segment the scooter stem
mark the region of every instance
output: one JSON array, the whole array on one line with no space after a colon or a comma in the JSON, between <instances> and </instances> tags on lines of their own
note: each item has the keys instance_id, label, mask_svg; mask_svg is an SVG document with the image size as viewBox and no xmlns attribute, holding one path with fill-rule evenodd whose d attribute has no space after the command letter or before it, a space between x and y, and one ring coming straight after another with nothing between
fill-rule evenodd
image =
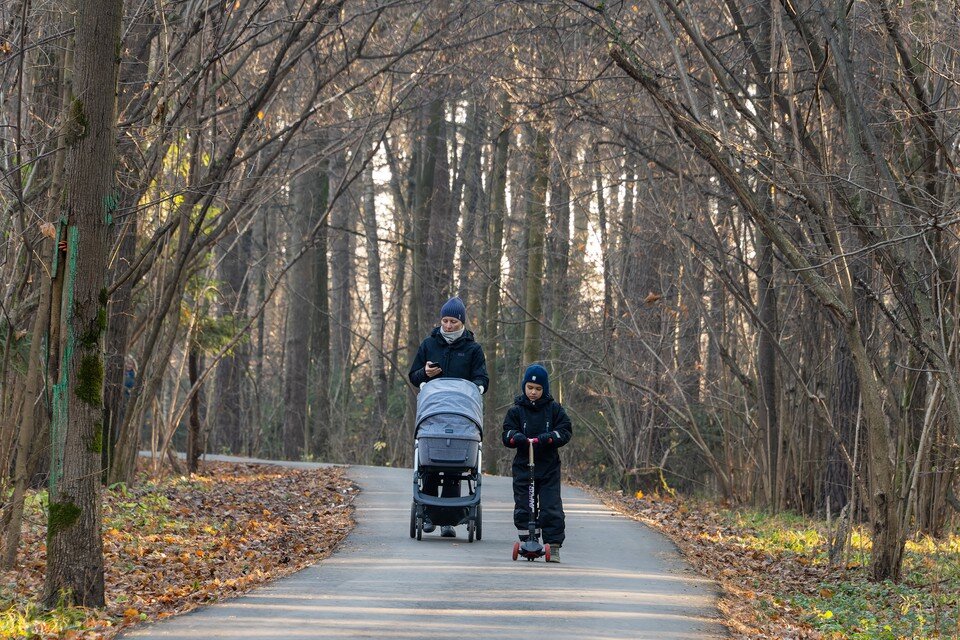
<instances>
[{"instance_id":1,"label":"scooter stem","mask_svg":"<svg viewBox=\"0 0 960 640\"><path fill-rule=\"evenodd\" d=\"M528 505L530 518L528 522L528 527L530 539L533 540L536 529L535 502L534 451L534 445L538 442L538 438L528 439L528 466L530 478L528 488Z\"/></svg>"}]
</instances>

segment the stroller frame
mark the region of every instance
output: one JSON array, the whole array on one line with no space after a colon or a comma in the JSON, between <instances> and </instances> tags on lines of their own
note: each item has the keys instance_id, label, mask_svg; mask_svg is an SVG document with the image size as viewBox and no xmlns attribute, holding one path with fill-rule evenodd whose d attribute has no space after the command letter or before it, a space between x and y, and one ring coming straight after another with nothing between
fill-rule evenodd
<instances>
[{"instance_id":1,"label":"stroller frame","mask_svg":"<svg viewBox=\"0 0 960 640\"><path fill-rule=\"evenodd\" d=\"M444 407L444 411L438 411L429 398L423 402L424 390L418 399L417 436L414 441L414 472L412 486L413 497L410 515L410 537L421 541L425 522L428 518L436 526L457 526L466 523L468 543L482 539L482 509L481 505L482 467L482 412L479 392L472 382L453 378L434 381L425 386L434 396L448 392L455 403L458 398L464 401L463 407ZM480 438L455 433L455 429L447 429L439 433L419 434L421 423L430 418L449 414L458 420L469 419ZM430 440L441 441L448 446L462 444L463 448L447 458L435 458L425 461L421 459L421 446L431 444ZM439 475L439 497L423 493L424 482L432 475ZM467 488L467 494L459 497L443 497L443 487L455 485ZM471 459L475 446L475 462ZM462 451L466 451L464 456L457 458Z\"/></svg>"}]
</instances>

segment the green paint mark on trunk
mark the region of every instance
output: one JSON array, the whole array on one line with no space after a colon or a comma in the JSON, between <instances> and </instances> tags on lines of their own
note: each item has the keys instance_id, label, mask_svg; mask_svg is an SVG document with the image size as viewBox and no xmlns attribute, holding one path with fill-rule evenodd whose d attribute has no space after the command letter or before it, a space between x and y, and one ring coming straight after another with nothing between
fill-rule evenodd
<instances>
[{"instance_id":1,"label":"green paint mark on trunk","mask_svg":"<svg viewBox=\"0 0 960 640\"><path fill-rule=\"evenodd\" d=\"M69 419L69 408L68 393L69 389L68 368L74 356L76 341L72 322L64 322L64 345L60 357L60 368L59 379L53 386L52 418L50 431L51 439L51 465L48 483L51 499L57 496L62 475L66 431ZM63 265L63 297L62 308L69 310L74 309L74 293L77 269L77 257L79 238L79 232L76 226L65 226L64 231L67 247Z\"/></svg>"}]
</instances>

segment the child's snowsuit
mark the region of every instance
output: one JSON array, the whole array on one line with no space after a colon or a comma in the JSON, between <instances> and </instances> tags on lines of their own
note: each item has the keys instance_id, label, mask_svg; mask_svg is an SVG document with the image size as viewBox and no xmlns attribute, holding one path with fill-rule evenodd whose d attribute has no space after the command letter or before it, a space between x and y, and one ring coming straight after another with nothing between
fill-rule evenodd
<instances>
[{"instance_id":1,"label":"child's snowsuit","mask_svg":"<svg viewBox=\"0 0 960 640\"><path fill-rule=\"evenodd\" d=\"M560 494L561 480L561 467L558 449L568 443L572 436L572 424L561 405L548 394L549 388L545 387L543 396L533 403L523 394L518 396L504 418L502 440L505 446L517 449L512 468L515 505L514 522L518 530L527 531L529 522L528 501L529 472L528 467L528 445L525 441L519 447L515 441L515 435L520 432L530 439L549 433L553 442L549 444L538 444L534 446L535 478L535 500L539 500L539 511L538 524L542 532L543 542L561 546L565 538L565 518Z\"/></svg>"}]
</instances>

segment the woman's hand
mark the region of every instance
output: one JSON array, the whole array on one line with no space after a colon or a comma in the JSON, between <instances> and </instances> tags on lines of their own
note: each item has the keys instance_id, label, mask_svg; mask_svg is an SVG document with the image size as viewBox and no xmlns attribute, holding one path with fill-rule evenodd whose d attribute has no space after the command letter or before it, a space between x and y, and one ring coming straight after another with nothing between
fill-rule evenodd
<instances>
[{"instance_id":1,"label":"woman's hand","mask_svg":"<svg viewBox=\"0 0 960 640\"><path fill-rule=\"evenodd\" d=\"M438 376L442 371L440 366L428 360L425 367L425 372L428 378L432 378Z\"/></svg>"}]
</instances>

